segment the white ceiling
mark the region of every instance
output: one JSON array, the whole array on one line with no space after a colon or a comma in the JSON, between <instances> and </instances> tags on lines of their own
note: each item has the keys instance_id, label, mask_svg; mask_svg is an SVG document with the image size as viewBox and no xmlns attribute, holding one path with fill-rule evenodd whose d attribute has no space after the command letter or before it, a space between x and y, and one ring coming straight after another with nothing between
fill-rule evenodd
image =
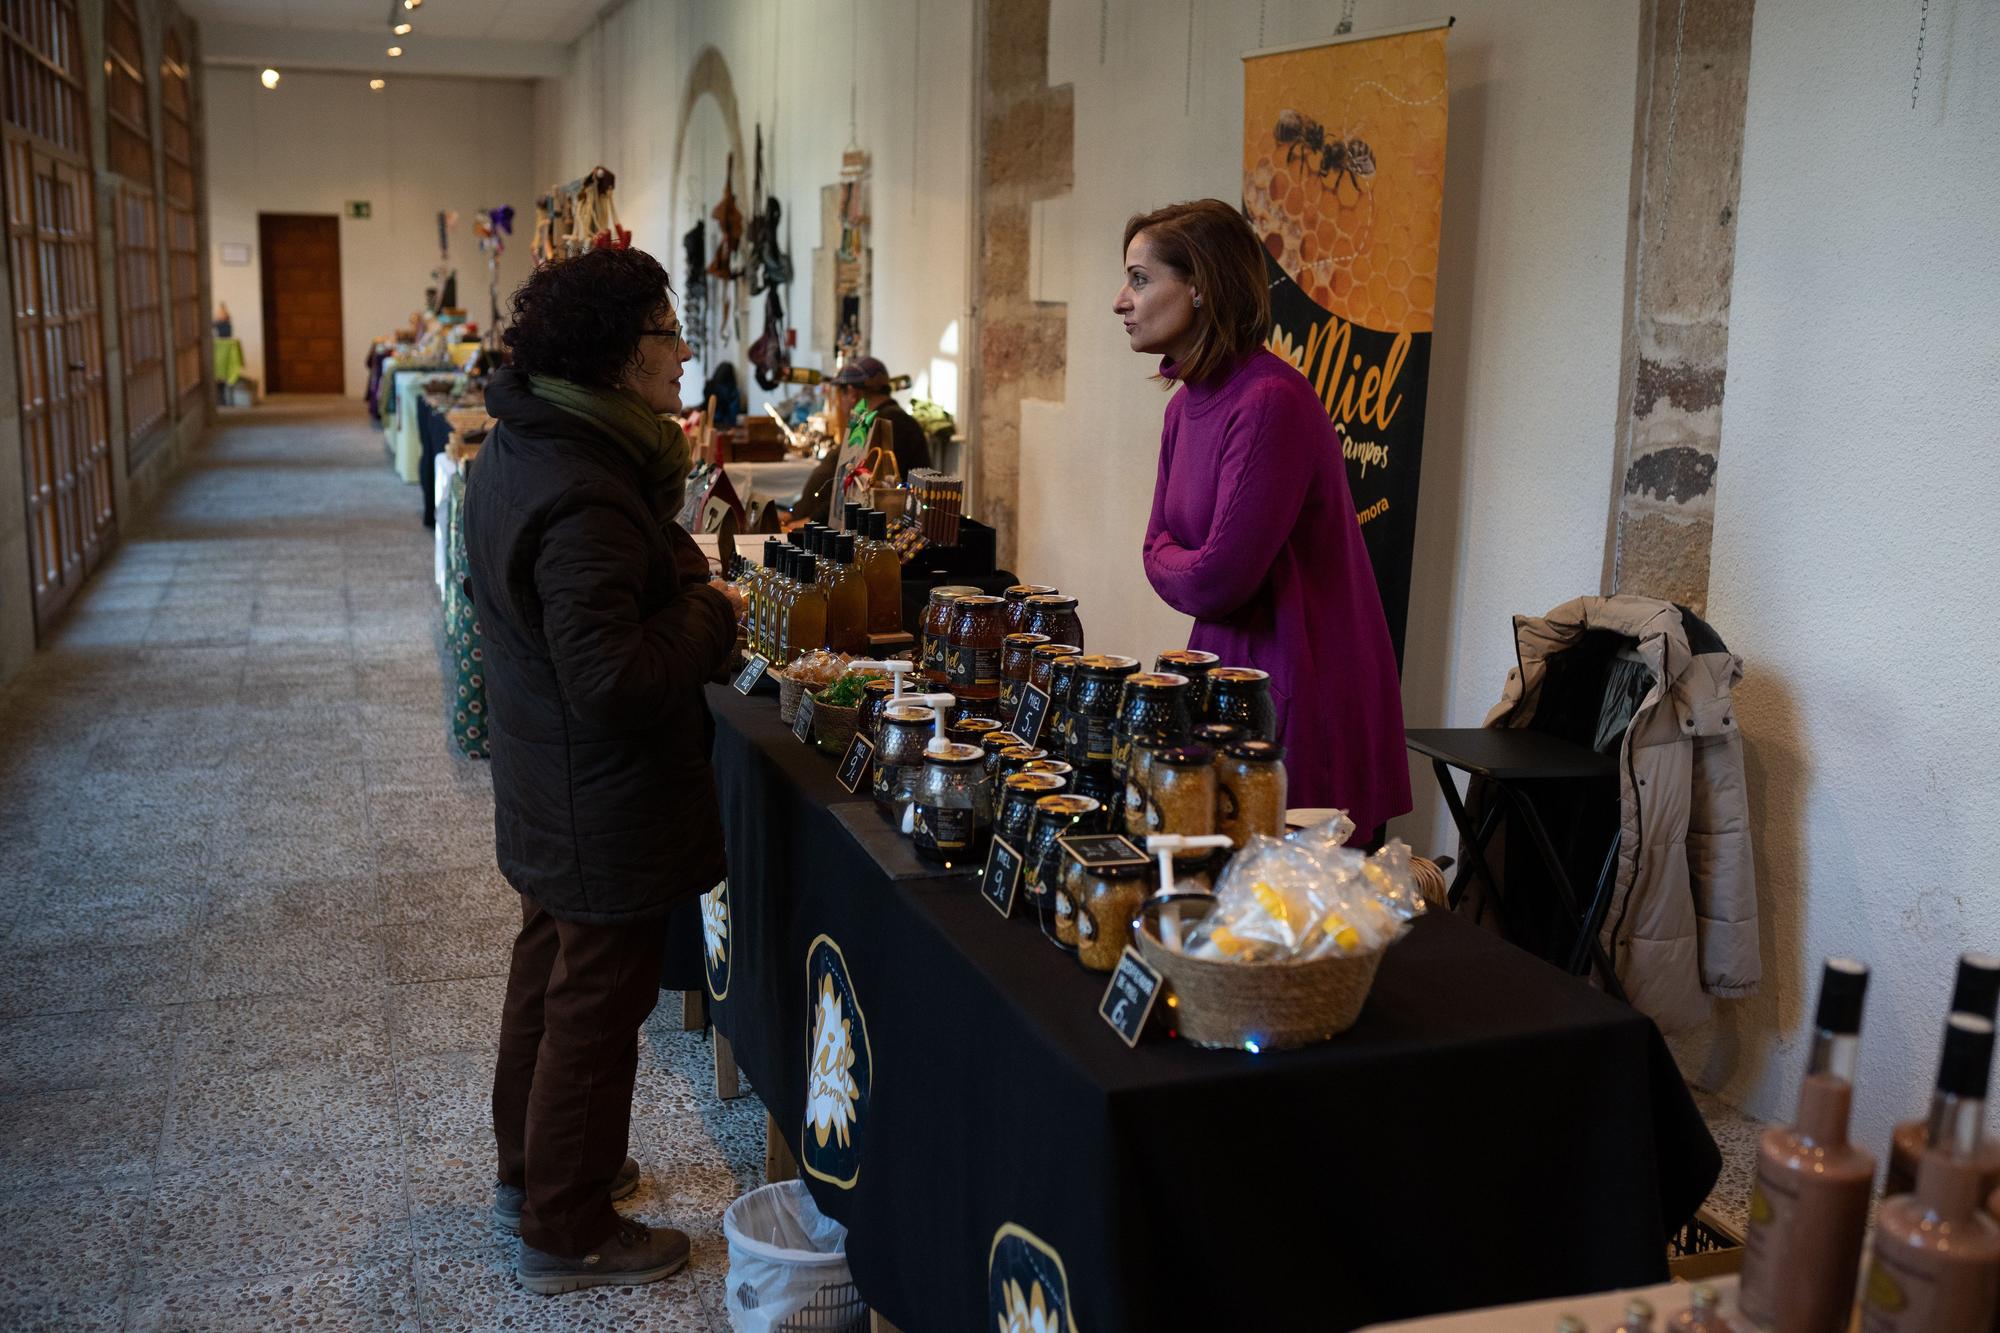
<instances>
[{"instance_id":1,"label":"white ceiling","mask_svg":"<svg viewBox=\"0 0 2000 1333\"><path fill-rule=\"evenodd\" d=\"M401 14L416 30L401 42L413 55L426 37L566 45L584 33L608 0L425 0L418 10ZM376 34L387 38L392 0L181 0L181 9L199 21L231 24L243 27Z\"/></svg>"}]
</instances>

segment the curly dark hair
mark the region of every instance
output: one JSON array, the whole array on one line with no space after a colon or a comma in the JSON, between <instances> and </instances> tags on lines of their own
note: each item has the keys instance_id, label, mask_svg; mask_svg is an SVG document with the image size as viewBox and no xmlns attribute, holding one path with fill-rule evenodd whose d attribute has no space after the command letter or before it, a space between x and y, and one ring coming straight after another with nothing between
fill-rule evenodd
<instances>
[{"instance_id":1,"label":"curly dark hair","mask_svg":"<svg viewBox=\"0 0 2000 1333\"><path fill-rule=\"evenodd\" d=\"M557 377L595 388L613 388L641 355L641 336L673 293L667 272L653 256L637 249L595 249L537 268L511 298L511 324L502 335L515 368L525 373Z\"/></svg>"}]
</instances>

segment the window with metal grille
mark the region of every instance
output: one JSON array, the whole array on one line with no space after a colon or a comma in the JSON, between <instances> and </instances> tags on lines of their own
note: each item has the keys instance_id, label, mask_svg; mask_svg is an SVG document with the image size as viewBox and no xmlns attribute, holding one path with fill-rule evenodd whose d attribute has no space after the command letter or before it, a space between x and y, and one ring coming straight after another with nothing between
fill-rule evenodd
<instances>
[{"instance_id":1,"label":"window with metal grille","mask_svg":"<svg viewBox=\"0 0 2000 1333\"><path fill-rule=\"evenodd\" d=\"M165 37L161 87L163 116L162 133L165 164L164 192L172 308L174 386L184 400L200 389L204 378L201 360L204 319L200 291L200 248L196 216L198 167L193 132L193 93L184 44L178 32L170 30Z\"/></svg>"},{"instance_id":2,"label":"window with metal grille","mask_svg":"<svg viewBox=\"0 0 2000 1333\"><path fill-rule=\"evenodd\" d=\"M164 439L168 400L157 199L154 191L153 136L139 18L131 0L111 0L105 11L107 129L111 167L121 180L107 194L113 217L123 359L124 395L128 468L136 468L152 447Z\"/></svg>"},{"instance_id":3,"label":"window with metal grille","mask_svg":"<svg viewBox=\"0 0 2000 1333\"><path fill-rule=\"evenodd\" d=\"M0 73L4 73L4 116L0 116L21 429L37 631L45 631L101 558L115 534L90 152L91 131L84 79L84 55L76 0L0 0Z\"/></svg>"}]
</instances>

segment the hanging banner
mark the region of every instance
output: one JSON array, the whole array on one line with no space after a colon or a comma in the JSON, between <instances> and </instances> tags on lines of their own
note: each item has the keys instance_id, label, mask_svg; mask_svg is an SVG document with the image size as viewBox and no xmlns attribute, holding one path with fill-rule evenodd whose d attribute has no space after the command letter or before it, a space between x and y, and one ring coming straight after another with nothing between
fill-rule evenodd
<instances>
[{"instance_id":1,"label":"hanging banner","mask_svg":"<svg viewBox=\"0 0 2000 1333\"><path fill-rule=\"evenodd\" d=\"M1269 345L1308 377L1341 434L1349 483L1400 665L1408 603L1436 286L1447 111L1446 23L1430 27L1246 55L1243 210L1266 247L1273 322Z\"/></svg>"}]
</instances>

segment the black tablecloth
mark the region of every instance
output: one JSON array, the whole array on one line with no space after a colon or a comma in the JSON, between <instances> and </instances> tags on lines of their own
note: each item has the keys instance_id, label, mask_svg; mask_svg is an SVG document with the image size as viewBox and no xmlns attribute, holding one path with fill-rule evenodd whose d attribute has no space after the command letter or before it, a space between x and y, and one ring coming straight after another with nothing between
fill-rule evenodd
<instances>
[{"instance_id":1,"label":"black tablecloth","mask_svg":"<svg viewBox=\"0 0 2000 1333\"><path fill-rule=\"evenodd\" d=\"M1720 1167L1717 1152L1651 1021L1456 917L1429 915L1387 955L1360 1023L1331 1043L1287 1053L1207 1052L1155 1037L1128 1051L1095 1013L1105 980L1052 949L1026 919L1002 920L963 877L892 879L845 823L831 764L779 724L773 699L709 689L731 873L707 967L718 1025L800 1159L821 1208L850 1226L849 1260L865 1298L909 1333L992 1327L1013 1285L1030 1301L1035 1282L1085 1330L1347 1328L1380 1320L1663 1280L1666 1236L1704 1198ZM809 1061L831 1071L833 1122L823 1142L808 1118Z\"/></svg>"}]
</instances>

